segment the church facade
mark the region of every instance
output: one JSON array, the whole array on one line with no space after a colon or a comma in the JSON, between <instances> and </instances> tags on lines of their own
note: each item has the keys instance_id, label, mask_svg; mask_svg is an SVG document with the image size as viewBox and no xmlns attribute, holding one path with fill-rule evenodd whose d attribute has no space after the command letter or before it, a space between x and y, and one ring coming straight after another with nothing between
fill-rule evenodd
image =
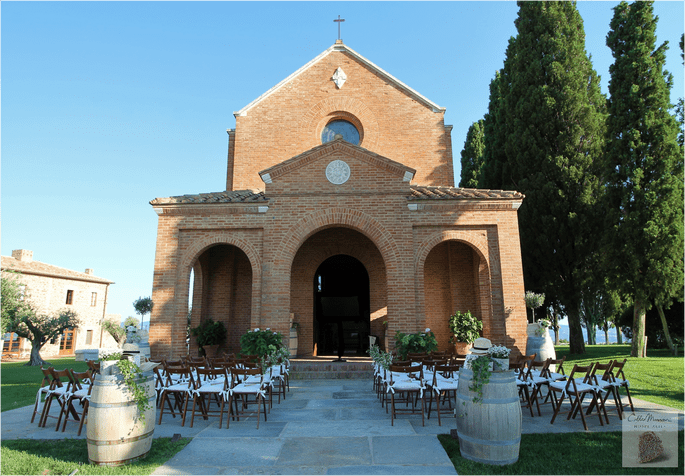
<instances>
[{"instance_id":1,"label":"church facade","mask_svg":"<svg viewBox=\"0 0 685 476\"><path fill-rule=\"evenodd\" d=\"M436 335L441 349L450 349L448 319L453 312L470 310L484 322L483 336L521 352L525 351L526 318L517 213L524 197L517 192L454 188L451 127L444 124L444 110L339 41L236 114L236 129L229 130L226 191L155 199L150 202L159 218L152 297L155 304L151 316L150 340L153 357L174 358L186 353L186 331L189 303L192 303L191 328L208 318L225 323L228 333L225 351L238 352L240 335L254 328L270 328L288 337L292 321L298 324L298 355L332 355L338 350L337 331L343 331L345 352L364 354L371 336L389 336L391 349L395 332L414 333L430 328ZM191 337L191 354L197 348Z\"/></svg>"}]
</instances>

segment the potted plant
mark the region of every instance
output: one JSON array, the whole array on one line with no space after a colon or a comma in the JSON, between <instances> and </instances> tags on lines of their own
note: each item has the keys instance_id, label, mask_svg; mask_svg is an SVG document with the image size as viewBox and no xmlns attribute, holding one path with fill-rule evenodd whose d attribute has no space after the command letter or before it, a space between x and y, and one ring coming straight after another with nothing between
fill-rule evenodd
<instances>
[{"instance_id":1,"label":"potted plant","mask_svg":"<svg viewBox=\"0 0 685 476\"><path fill-rule=\"evenodd\" d=\"M483 327L482 321L477 318L468 310L465 312L458 311L453 315L449 317L449 325L452 335L449 341L455 344L455 349L457 354L466 354L473 343L479 337Z\"/></svg>"},{"instance_id":2,"label":"potted plant","mask_svg":"<svg viewBox=\"0 0 685 476\"><path fill-rule=\"evenodd\" d=\"M202 321L199 326L191 329L191 334L196 337L196 341L198 345L200 355L211 356L215 355L219 346L225 342L227 334L227 330L222 322L216 322L209 318Z\"/></svg>"},{"instance_id":3,"label":"potted plant","mask_svg":"<svg viewBox=\"0 0 685 476\"><path fill-rule=\"evenodd\" d=\"M509 357L511 350L503 346L498 345L494 345L488 350L488 354L492 361L493 365L495 371L505 371L509 369Z\"/></svg>"},{"instance_id":4,"label":"potted plant","mask_svg":"<svg viewBox=\"0 0 685 476\"><path fill-rule=\"evenodd\" d=\"M423 333L411 334L405 334L398 331L395 336L395 347L401 360L406 360L408 353L428 353L437 350L438 346L434 333L427 327Z\"/></svg>"}]
</instances>

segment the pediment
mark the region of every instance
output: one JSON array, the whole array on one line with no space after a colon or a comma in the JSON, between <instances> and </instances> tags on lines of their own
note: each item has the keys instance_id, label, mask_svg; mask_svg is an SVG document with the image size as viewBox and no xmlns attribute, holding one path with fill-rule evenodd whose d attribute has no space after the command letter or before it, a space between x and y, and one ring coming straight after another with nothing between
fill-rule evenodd
<instances>
[{"instance_id":1,"label":"pediment","mask_svg":"<svg viewBox=\"0 0 685 476\"><path fill-rule=\"evenodd\" d=\"M402 164L358 146L349 143L342 139L337 139L313 148L288 160L259 172L260 176L266 185L275 184L287 186L291 191L299 187L310 188L333 187L337 186L382 188L402 184L408 186L417 171Z\"/></svg>"}]
</instances>

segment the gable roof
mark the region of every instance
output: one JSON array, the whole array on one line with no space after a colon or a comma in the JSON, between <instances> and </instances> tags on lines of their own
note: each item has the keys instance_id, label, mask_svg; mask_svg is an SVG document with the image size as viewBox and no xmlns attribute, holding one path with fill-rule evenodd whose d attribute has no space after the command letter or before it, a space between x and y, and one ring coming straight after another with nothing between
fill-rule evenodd
<instances>
[{"instance_id":1,"label":"gable roof","mask_svg":"<svg viewBox=\"0 0 685 476\"><path fill-rule=\"evenodd\" d=\"M301 74L330 54L334 52L343 52L349 55L392 84L402 90L418 102L429 108L434 112L445 112L445 108L438 105L416 91L367 59L341 42L337 42L296 71L240 110L234 113L234 116L246 116L249 110L280 89Z\"/></svg>"},{"instance_id":2,"label":"gable roof","mask_svg":"<svg viewBox=\"0 0 685 476\"><path fill-rule=\"evenodd\" d=\"M1 256L1 267L3 271L15 271L22 274L43 276L104 284L115 284L113 282L103 278L97 277L91 274L83 273L36 261L21 261L13 257Z\"/></svg>"},{"instance_id":3,"label":"gable roof","mask_svg":"<svg viewBox=\"0 0 685 476\"><path fill-rule=\"evenodd\" d=\"M272 179L299 168L328 155L336 151L343 151L350 156L371 163L376 166L403 177L403 181L410 182L416 173L416 170L356 145L350 143L341 138L322 144L294 157L259 172L260 176L265 183L270 183Z\"/></svg>"}]
</instances>

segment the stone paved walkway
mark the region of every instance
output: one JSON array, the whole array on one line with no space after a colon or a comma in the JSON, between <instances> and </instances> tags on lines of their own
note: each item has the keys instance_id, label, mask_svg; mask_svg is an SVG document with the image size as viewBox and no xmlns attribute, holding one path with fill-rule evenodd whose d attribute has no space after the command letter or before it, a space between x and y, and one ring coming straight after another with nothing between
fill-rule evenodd
<instances>
[{"instance_id":1,"label":"stone paved walkway","mask_svg":"<svg viewBox=\"0 0 685 476\"><path fill-rule=\"evenodd\" d=\"M286 400L274 404L266 423L262 420L257 431L254 417L238 422L231 422L230 429L219 429L217 420L195 420L194 428L180 426L180 419L165 415L162 424L155 428L155 437L170 437L176 434L194 438L181 452L156 470L156 474L457 474L436 436L456 428L455 418L445 418L439 427L435 415L422 426L420 416L402 416L391 426L390 417L380 405L368 380L332 379L327 380L293 380ZM2 438L75 438L78 424L69 422L66 433L55 432L54 427L42 429L29 423L32 406L2 413ZM551 425L551 408L547 405L542 408L542 416L531 417L527 411L523 411L523 433L532 433L584 431L581 421L561 418ZM610 425L600 426L596 415L588 419L589 431L616 431L622 428L614 410L609 410ZM675 410L635 399L636 410L661 412ZM684 423L680 412L680 429Z\"/></svg>"}]
</instances>

